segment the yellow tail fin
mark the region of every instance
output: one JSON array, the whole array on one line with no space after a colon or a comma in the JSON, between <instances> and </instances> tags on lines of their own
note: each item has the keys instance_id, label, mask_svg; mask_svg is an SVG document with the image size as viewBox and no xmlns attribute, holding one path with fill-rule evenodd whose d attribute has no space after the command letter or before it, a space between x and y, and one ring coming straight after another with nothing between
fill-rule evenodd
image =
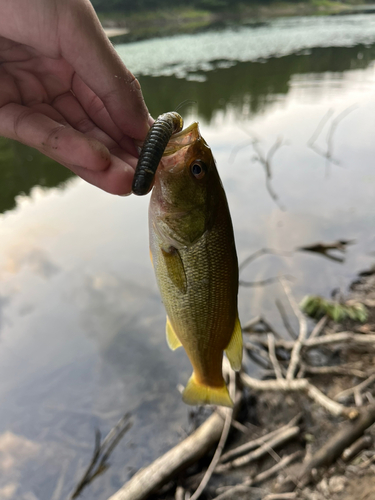
<instances>
[{"instance_id":1,"label":"yellow tail fin","mask_svg":"<svg viewBox=\"0 0 375 500\"><path fill-rule=\"evenodd\" d=\"M209 404L233 407L233 403L229 395L228 390L224 382L222 387L212 387L201 384L197 382L194 373L193 374L187 384L187 385L182 394L182 398L185 403L191 405L198 405Z\"/></svg>"}]
</instances>

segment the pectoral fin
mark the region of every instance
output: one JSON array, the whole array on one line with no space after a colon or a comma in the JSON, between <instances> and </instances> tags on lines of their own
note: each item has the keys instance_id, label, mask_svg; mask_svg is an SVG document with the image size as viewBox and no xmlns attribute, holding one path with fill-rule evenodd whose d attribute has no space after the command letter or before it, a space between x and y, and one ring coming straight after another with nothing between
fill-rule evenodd
<instances>
[{"instance_id":1,"label":"pectoral fin","mask_svg":"<svg viewBox=\"0 0 375 500\"><path fill-rule=\"evenodd\" d=\"M231 366L233 370L238 371L241 369L242 363L243 346L242 337L242 331L239 319L237 314L234 328L231 339L225 351Z\"/></svg>"},{"instance_id":2,"label":"pectoral fin","mask_svg":"<svg viewBox=\"0 0 375 500\"><path fill-rule=\"evenodd\" d=\"M187 280L181 256L178 250L174 247L170 247L166 250L162 249L162 254L164 258L168 275L173 284L176 286L181 293L185 294L187 290Z\"/></svg>"},{"instance_id":3,"label":"pectoral fin","mask_svg":"<svg viewBox=\"0 0 375 500\"><path fill-rule=\"evenodd\" d=\"M166 332L167 342L170 349L174 351L175 350L182 345L175 332L171 324L168 316L167 315L166 328Z\"/></svg>"}]
</instances>

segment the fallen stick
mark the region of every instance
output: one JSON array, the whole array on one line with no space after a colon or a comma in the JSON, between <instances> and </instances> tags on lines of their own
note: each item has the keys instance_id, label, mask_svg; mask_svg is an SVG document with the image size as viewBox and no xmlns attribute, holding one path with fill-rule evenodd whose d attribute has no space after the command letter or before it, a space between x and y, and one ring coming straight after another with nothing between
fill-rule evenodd
<instances>
[{"instance_id":1,"label":"fallen stick","mask_svg":"<svg viewBox=\"0 0 375 500\"><path fill-rule=\"evenodd\" d=\"M346 376L351 375L360 378L367 378L369 374L359 369L353 368L348 364L336 366L312 366L302 363L301 362L301 367L305 373L312 375L330 374Z\"/></svg>"},{"instance_id":2,"label":"fallen stick","mask_svg":"<svg viewBox=\"0 0 375 500\"><path fill-rule=\"evenodd\" d=\"M310 348L335 343L351 343L363 345L373 344L375 348L375 335L369 334L356 334L352 332L347 332L345 331L332 334L306 339L302 344L302 348ZM258 343L268 348L268 341L265 334L252 334L248 334L252 342ZM280 347L288 350L292 350L296 342L281 339L277 339L275 342L275 347Z\"/></svg>"},{"instance_id":3,"label":"fallen stick","mask_svg":"<svg viewBox=\"0 0 375 500\"><path fill-rule=\"evenodd\" d=\"M297 426L293 426L293 427L285 429L284 432L280 433L273 438L268 441L258 448L245 455L225 464L221 464L216 467L215 473L221 473L226 472L232 469L237 468L257 460L265 455L269 453L270 450L280 446L285 443L294 438L298 436L300 432L300 428Z\"/></svg>"},{"instance_id":4,"label":"fallen stick","mask_svg":"<svg viewBox=\"0 0 375 500\"><path fill-rule=\"evenodd\" d=\"M214 413L193 433L166 453L157 459L148 466L140 470L126 483L115 493L107 500L145 500L154 492L169 481L179 473L197 461L210 451L213 446L218 442L222 434L225 420L218 413ZM236 400L233 413L235 415L240 407L241 395ZM231 409L226 409L225 412L231 412Z\"/></svg>"},{"instance_id":5,"label":"fallen stick","mask_svg":"<svg viewBox=\"0 0 375 500\"><path fill-rule=\"evenodd\" d=\"M233 410L227 411L226 412L223 429L219 442L214 455L209 466L204 475L198 487L194 493L191 497L191 500L198 500L200 496L203 492L207 485L217 465L218 464L228 437L231 425ZM236 391L236 376L235 372L227 367L229 374L230 379L229 386L229 393L233 401Z\"/></svg>"},{"instance_id":6,"label":"fallen stick","mask_svg":"<svg viewBox=\"0 0 375 500\"><path fill-rule=\"evenodd\" d=\"M375 404L362 411L355 421L346 423L342 425L338 432L331 437L325 445L324 445L315 453L310 461L306 463L297 478L292 479L288 477L278 490L281 492L290 492L295 490L297 484L299 488L303 488L311 482L313 470L323 466L330 466L336 459L340 457L344 450L352 445L365 431L369 427L375 423Z\"/></svg>"},{"instance_id":7,"label":"fallen stick","mask_svg":"<svg viewBox=\"0 0 375 500\"><path fill-rule=\"evenodd\" d=\"M277 299L275 302L276 305L281 317L285 328L291 337L291 338L295 340L297 339L297 335L294 330L289 321L289 319L283 305L281 301Z\"/></svg>"},{"instance_id":8,"label":"fallen stick","mask_svg":"<svg viewBox=\"0 0 375 500\"><path fill-rule=\"evenodd\" d=\"M286 294L290 304L298 320L299 326L299 334L297 340L295 341L292 349L290 362L287 371L286 380L293 380L295 377L295 373L300 361L300 352L304 343L306 339L307 333L307 321L305 316L300 309L294 298L292 294L289 286L284 279L280 279L282 285Z\"/></svg>"},{"instance_id":9,"label":"fallen stick","mask_svg":"<svg viewBox=\"0 0 375 500\"><path fill-rule=\"evenodd\" d=\"M266 442L268 442L277 435L283 432L288 428L295 426L300 420L302 416L302 413L299 413L287 424L273 431L258 438L248 442L229 451L223 455L220 460L220 463L224 463L230 460L232 460L260 446Z\"/></svg>"},{"instance_id":10,"label":"fallen stick","mask_svg":"<svg viewBox=\"0 0 375 500\"><path fill-rule=\"evenodd\" d=\"M325 326L328 321L328 316L326 315L324 315L318 322L313 329L309 337L309 339L311 339L319 336Z\"/></svg>"},{"instance_id":11,"label":"fallen stick","mask_svg":"<svg viewBox=\"0 0 375 500\"><path fill-rule=\"evenodd\" d=\"M270 494L264 497L263 500L297 500L297 494L293 492L292 493L276 494Z\"/></svg>"},{"instance_id":12,"label":"fallen stick","mask_svg":"<svg viewBox=\"0 0 375 500\"><path fill-rule=\"evenodd\" d=\"M363 450L370 447L372 445L373 441L373 440L371 435L363 435L358 439L349 447L344 450L341 456L342 460L345 462L349 462L358 454Z\"/></svg>"},{"instance_id":13,"label":"fallen stick","mask_svg":"<svg viewBox=\"0 0 375 500\"><path fill-rule=\"evenodd\" d=\"M365 389L375 381L375 374L373 374L365 380L359 384L353 387L340 392L336 395L334 399L337 401L344 402L348 399L354 394L358 391L358 393L362 393L360 392Z\"/></svg>"},{"instance_id":14,"label":"fallen stick","mask_svg":"<svg viewBox=\"0 0 375 500\"><path fill-rule=\"evenodd\" d=\"M276 356L275 349L275 338L273 334L269 332L268 337L268 348L269 356L277 379L284 379L281 368Z\"/></svg>"},{"instance_id":15,"label":"fallen stick","mask_svg":"<svg viewBox=\"0 0 375 500\"><path fill-rule=\"evenodd\" d=\"M358 411L354 408L347 407L329 398L313 385L306 379L300 379L288 380L284 379L276 380L257 380L244 373L240 373L241 380L244 385L254 390L273 391L281 391L290 392L297 391L304 392L309 397L319 404L333 415L338 416L343 415L351 419L358 417Z\"/></svg>"},{"instance_id":16,"label":"fallen stick","mask_svg":"<svg viewBox=\"0 0 375 500\"><path fill-rule=\"evenodd\" d=\"M245 491L251 487L252 485L260 483L269 479L275 474L297 459L302 458L304 452L298 451L290 455L284 457L276 464L270 468L257 475L252 478L248 479L242 483L228 488L227 490L216 497L212 500L217 500L234 499L233 495L242 491Z\"/></svg>"}]
</instances>

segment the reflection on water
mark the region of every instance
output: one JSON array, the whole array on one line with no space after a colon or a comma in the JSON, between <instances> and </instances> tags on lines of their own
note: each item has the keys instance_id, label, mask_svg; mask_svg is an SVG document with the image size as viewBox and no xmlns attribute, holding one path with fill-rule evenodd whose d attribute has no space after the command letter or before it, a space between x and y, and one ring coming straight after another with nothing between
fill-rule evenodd
<instances>
[{"instance_id":1,"label":"reflection on water","mask_svg":"<svg viewBox=\"0 0 375 500\"><path fill-rule=\"evenodd\" d=\"M0 213L13 209L16 204L16 197L22 194L29 195L32 188L36 185L48 188L60 185L73 176L74 174L38 152L32 149L4 138L0 137Z\"/></svg>"},{"instance_id":2,"label":"reflection on water","mask_svg":"<svg viewBox=\"0 0 375 500\"><path fill-rule=\"evenodd\" d=\"M60 500L66 497L91 458L96 427L105 435L125 412L132 411L134 425L111 459L111 468L83 493L82 498L106 499L134 472L179 440L187 427L187 411L175 386L187 380L191 370L183 350L170 353L164 338L165 316L149 261L147 235L147 198L110 196L74 177L66 183L72 173L25 147L0 140L0 219L0 467L0 496L12 500ZM231 208L240 262L253 252L266 247L289 252L290 256L264 255L247 266L240 275L244 281L258 281L280 273L294 276L293 290L298 300L306 293L321 293L328 297L333 287L345 288L358 270L369 267L375 247L374 222L375 175L373 171L375 114L375 45L363 45L370 36L373 20L371 15L360 37L358 28L345 46L324 47L311 45L311 27L316 21L320 32L322 20L309 20L308 52L300 39L297 52L256 62L256 57L225 65L226 53L218 54L215 67L190 66L188 78L178 78L175 73L163 76L139 75L148 106L154 115L170 110L186 99L194 99L197 104L181 110L186 122L201 120L202 134L213 149ZM282 328L274 299L284 299L277 284L267 288L240 290L240 315L243 322L261 312L278 328ZM338 239L357 240L349 248L343 265L313 254L290 251L319 241L330 242ZM326 177L326 160L307 145L329 108L332 114L314 143L326 151L330 122L352 104L357 107L337 124L332 141L332 154L336 160ZM258 151L251 145L255 138L264 158L280 137L284 145L271 157L272 186L286 210L282 212L267 191L264 165L254 159ZM232 48L232 30L219 35ZM285 23L279 26L281 41L286 36ZM342 20L328 20L342 27ZM145 48L139 43L140 55Z\"/></svg>"}]
</instances>

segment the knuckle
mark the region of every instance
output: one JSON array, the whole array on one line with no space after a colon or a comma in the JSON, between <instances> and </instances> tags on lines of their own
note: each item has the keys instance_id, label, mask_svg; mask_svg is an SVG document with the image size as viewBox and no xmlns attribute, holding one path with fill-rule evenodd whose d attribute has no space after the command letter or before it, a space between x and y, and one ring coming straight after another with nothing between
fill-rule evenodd
<instances>
[{"instance_id":1,"label":"knuckle","mask_svg":"<svg viewBox=\"0 0 375 500\"><path fill-rule=\"evenodd\" d=\"M102 113L102 112L105 108L104 104L101 100L97 95L93 95L90 99L87 105L87 112L90 116L94 117Z\"/></svg>"}]
</instances>

